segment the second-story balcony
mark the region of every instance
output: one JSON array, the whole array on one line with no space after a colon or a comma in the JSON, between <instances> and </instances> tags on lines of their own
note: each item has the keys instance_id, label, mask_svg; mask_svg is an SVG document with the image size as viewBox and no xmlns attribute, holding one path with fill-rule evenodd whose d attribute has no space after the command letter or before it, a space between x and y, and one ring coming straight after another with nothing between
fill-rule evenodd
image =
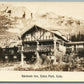
<instances>
[{"instance_id":1,"label":"second-story balcony","mask_svg":"<svg viewBox=\"0 0 84 84\"><path fill-rule=\"evenodd\" d=\"M38 48L37 45L25 46L23 46L23 52L33 52L37 51L42 52L52 51L54 49L54 45L52 44L50 45L38 45ZM21 46L20 49L17 51L21 52Z\"/></svg>"},{"instance_id":2,"label":"second-story balcony","mask_svg":"<svg viewBox=\"0 0 84 84\"><path fill-rule=\"evenodd\" d=\"M39 45L39 46L38 50L41 51L46 51L44 52L48 51L52 51L54 49L54 45Z\"/></svg>"},{"instance_id":3,"label":"second-story balcony","mask_svg":"<svg viewBox=\"0 0 84 84\"><path fill-rule=\"evenodd\" d=\"M37 46L30 46L28 47L24 47L23 50L25 52L35 52L37 48Z\"/></svg>"}]
</instances>

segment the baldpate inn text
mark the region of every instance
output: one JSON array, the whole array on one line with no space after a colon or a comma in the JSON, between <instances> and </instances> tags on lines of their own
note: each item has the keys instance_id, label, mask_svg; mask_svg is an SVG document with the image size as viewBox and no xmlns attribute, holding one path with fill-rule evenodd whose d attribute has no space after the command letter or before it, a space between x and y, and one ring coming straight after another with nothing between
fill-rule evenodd
<instances>
[{"instance_id":1,"label":"baldpate inn text","mask_svg":"<svg viewBox=\"0 0 84 84\"><path fill-rule=\"evenodd\" d=\"M63 78L63 76L61 75L52 75L48 74L50 75L21 75L22 78L27 78L25 77L32 78L34 77L35 78Z\"/></svg>"}]
</instances>

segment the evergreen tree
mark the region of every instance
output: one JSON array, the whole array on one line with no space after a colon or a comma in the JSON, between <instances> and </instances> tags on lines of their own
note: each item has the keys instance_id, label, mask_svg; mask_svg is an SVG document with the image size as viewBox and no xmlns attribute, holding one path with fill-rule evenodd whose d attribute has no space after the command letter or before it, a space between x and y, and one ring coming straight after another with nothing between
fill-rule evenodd
<instances>
[{"instance_id":1,"label":"evergreen tree","mask_svg":"<svg viewBox=\"0 0 84 84\"><path fill-rule=\"evenodd\" d=\"M76 35L72 35L71 37L71 41L84 41L84 35L80 33L80 30L78 34L77 35L76 37Z\"/></svg>"}]
</instances>

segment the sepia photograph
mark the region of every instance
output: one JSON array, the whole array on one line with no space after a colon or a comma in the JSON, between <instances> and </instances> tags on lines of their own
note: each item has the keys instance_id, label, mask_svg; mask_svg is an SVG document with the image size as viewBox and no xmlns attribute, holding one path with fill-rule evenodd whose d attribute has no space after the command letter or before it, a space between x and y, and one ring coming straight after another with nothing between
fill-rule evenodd
<instances>
[{"instance_id":1,"label":"sepia photograph","mask_svg":"<svg viewBox=\"0 0 84 84\"><path fill-rule=\"evenodd\" d=\"M83 12L84 6L84 2L0 2L0 71L53 71L72 72L84 72L84 10Z\"/></svg>"}]
</instances>

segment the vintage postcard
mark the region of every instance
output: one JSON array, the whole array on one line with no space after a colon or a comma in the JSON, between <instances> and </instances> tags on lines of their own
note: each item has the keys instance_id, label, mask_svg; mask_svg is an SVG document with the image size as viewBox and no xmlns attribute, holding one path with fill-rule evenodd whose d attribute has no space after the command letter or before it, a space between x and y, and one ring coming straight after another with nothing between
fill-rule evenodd
<instances>
[{"instance_id":1,"label":"vintage postcard","mask_svg":"<svg viewBox=\"0 0 84 84\"><path fill-rule=\"evenodd\" d=\"M7 82L5 81L12 82L84 82L84 2L0 2L0 82Z\"/></svg>"}]
</instances>

